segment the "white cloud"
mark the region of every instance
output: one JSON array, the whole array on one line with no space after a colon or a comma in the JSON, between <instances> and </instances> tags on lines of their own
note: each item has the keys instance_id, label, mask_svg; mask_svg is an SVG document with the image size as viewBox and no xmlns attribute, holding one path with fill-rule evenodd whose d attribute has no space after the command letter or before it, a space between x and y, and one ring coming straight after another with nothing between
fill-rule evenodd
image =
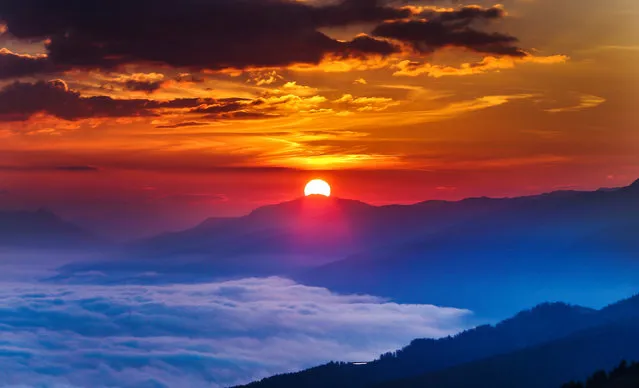
<instances>
[{"instance_id":1,"label":"white cloud","mask_svg":"<svg viewBox=\"0 0 639 388\"><path fill-rule=\"evenodd\" d=\"M200 284L157 286L122 285L62 285L35 283L4 284L0 289L0 380L7 386L33 385L56 386L150 386L219 387L248 381L278 373L295 370L336 359L345 361L368 360L382 352L400 347L417 337L438 337L456 332L463 328L468 311L427 305L400 305L369 295L340 295L323 288L305 286L286 279L273 277Z\"/></svg>"}]
</instances>

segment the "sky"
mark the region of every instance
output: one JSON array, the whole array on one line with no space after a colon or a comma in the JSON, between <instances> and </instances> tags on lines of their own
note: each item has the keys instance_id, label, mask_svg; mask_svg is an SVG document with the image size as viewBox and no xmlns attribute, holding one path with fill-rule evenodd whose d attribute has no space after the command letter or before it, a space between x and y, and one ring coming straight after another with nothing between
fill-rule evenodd
<instances>
[{"instance_id":1,"label":"sky","mask_svg":"<svg viewBox=\"0 0 639 388\"><path fill-rule=\"evenodd\" d=\"M0 3L0 209L32 209L44 207L110 238L127 239L191 226L210 216L237 216L265 204L301 197L305 181L320 177L330 182L334 195L379 204L416 202L431 199L459 199L471 196L516 196L562 189L588 189L626 185L639 177L638 85L639 33L636 26L639 4L636 0L508 0L498 3L488 1L352 0L182 0L96 1L28 0Z\"/></svg>"}]
</instances>

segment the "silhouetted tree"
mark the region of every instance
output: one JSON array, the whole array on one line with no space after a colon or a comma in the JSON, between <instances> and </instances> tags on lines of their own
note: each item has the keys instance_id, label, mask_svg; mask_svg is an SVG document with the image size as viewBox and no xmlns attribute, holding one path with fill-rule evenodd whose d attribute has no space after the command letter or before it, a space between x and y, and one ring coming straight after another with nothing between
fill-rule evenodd
<instances>
[{"instance_id":1,"label":"silhouetted tree","mask_svg":"<svg viewBox=\"0 0 639 388\"><path fill-rule=\"evenodd\" d=\"M602 371L598 371L588 378L585 384L580 382L570 382L563 385L562 388L635 388L639 387L639 363L628 364L625 360L620 363L621 364L609 373Z\"/></svg>"}]
</instances>

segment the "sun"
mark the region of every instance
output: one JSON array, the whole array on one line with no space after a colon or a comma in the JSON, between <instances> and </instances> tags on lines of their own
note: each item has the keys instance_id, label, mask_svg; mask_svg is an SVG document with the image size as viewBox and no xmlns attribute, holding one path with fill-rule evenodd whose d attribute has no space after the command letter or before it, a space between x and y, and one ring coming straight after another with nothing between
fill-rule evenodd
<instances>
[{"instance_id":1,"label":"sun","mask_svg":"<svg viewBox=\"0 0 639 388\"><path fill-rule=\"evenodd\" d=\"M313 179L306 184L304 191L305 196L314 195L321 195L329 197L331 193L331 188L329 184L325 181L320 179Z\"/></svg>"}]
</instances>

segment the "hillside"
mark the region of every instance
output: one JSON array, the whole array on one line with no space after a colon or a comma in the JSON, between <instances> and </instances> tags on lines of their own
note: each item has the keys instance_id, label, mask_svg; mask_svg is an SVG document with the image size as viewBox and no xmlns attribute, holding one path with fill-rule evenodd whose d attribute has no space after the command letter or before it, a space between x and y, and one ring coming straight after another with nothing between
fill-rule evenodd
<instances>
[{"instance_id":1,"label":"hillside","mask_svg":"<svg viewBox=\"0 0 639 388\"><path fill-rule=\"evenodd\" d=\"M598 310L562 304L544 304L523 312L494 326L485 325L461 333L456 336L437 340L425 339L414 340L410 345L396 352L383 355L378 359L365 365L357 365L346 363L332 363L296 373L275 376L246 386L252 388L323 387L348 388L368 387L412 376L422 376L386 384L382 387L435 387L440 388L472 386L483 387L518 387L518 385L494 385L502 382L487 378L498 369L515 370L525 376L526 365L533 363L540 368L549 368L544 376L560 384L576 377L580 378L596 367L597 361L608 366L608 362L617 363L624 355L633 356L639 349L633 350L634 339L639 340L639 295ZM575 370L574 374L565 373L558 363L561 358L551 355L563 353L565 358L572 351L584 352L567 371ZM518 375L502 376L504 384ZM610 349L602 351L606 341L610 341ZM562 370L553 376L553 365ZM637 335L628 340L623 335ZM485 381L487 385L470 385ZM458 375L470 377L459 380Z\"/></svg>"},{"instance_id":2,"label":"hillside","mask_svg":"<svg viewBox=\"0 0 639 388\"><path fill-rule=\"evenodd\" d=\"M394 381L372 386L376 388L537 388L559 387L563 382L575 379L582 379L598 367L611 368L622 360L639 358L639 320L634 319L628 321L605 325L573 334L565 338L542 345L490 358L413 378Z\"/></svg>"},{"instance_id":3,"label":"hillside","mask_svg":"<svg viewBox=\"0 0 639 388\"><path fill-rule=\"evenodd\" d=\"M634 388L639 387L639 363L634 363L629 364L624 360L615 369L608 373L603 370L598 371L586 379L585 382L570 382L563 385L562 388Z\"/></svg>"}]
</instances>

